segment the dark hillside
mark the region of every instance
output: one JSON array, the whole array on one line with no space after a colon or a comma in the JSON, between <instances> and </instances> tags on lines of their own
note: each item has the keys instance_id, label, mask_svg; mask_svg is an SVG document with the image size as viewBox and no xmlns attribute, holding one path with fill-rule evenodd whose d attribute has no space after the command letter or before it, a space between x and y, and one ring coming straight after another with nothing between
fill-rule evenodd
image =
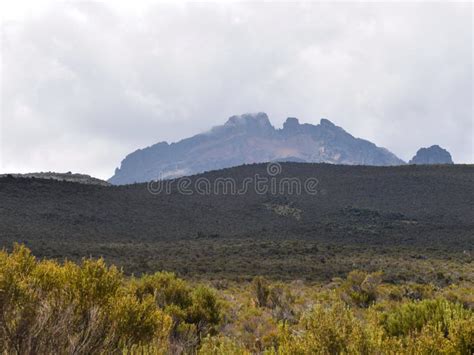
<instances>
[{"instance_id":1,"label":"dark hillside","mask_svg":"<svg viewBox=\"0 0 474 355\"><path fill-rule=\"evenodd\" d=\"M90 255L101 256L124 267L126 272L138 272L162 269L173 270L184 276L209 277L245 277L261 273L276 278L325 279L343 274L356 267L370 270L381 268L386 269L387 277L395 281L408 278L427 281L434 277L444 278L443 269L437 264L440 259L450 277L472 278L472 259L474 236L474 166L461 165L377 167L295 163L281 163L282 171L274 181L278 187L282 178L318 179L316 194L256 193L252 185L246 194L200 194L184 195L177 191L180 179L172 184L171 193L151 194L145 184L106 187L48 180L5 177L0 179L0 245L10 248L14 241L23 242L38 256L75 259ZM199 179L207 178L214 187L215 178L233 178L239 190L245 178L268 177L266 164L257 164L210 172L190 177L190 187ZM450 263L454 263L455 275L450 268Z\"/></svg>"}]
</instances>

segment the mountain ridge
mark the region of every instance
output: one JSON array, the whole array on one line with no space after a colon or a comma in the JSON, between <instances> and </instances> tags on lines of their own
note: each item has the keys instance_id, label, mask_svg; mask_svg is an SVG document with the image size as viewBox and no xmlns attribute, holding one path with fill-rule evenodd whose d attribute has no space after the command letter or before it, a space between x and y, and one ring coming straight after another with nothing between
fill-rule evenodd
<instances>
[{"instance_id":1,"label":"mountain ridge","mask_svg":"<svg viewBox=\"0 0 474 355\"><path fill-rule=\"evenodd\" d=\"M64 173L54 172L35 172L22 174L17 173L9 174L0 174L0 178L11 178L34 179L40 179L64 181L69 182L73 182L83 184L88 184L104 186L111 186L108 182L91 176L86 174L68 172Z\"/></svg>"},{"instance_id":2,"label":"mountain ridge","mask_svg":"<svg viewBox=\"0 0 474 355\"><path fill-rule=\"evenodd\" d=\"M355 137L327 119L322 118L318 125L305 123L301 124L296 117L288 117L282 128L278 129L272 125L265 112L232 116L222 125L214 127L210 130L174 143L160 142L146 148L136 150L125 157L109 181L114 184L125 184L178 177L245 164L273 161L296 161L314 163L325 163L351 165L373 165L377 166L402 165L407 164L391 152L367 140Z\"/></svg>"}]
</instances>

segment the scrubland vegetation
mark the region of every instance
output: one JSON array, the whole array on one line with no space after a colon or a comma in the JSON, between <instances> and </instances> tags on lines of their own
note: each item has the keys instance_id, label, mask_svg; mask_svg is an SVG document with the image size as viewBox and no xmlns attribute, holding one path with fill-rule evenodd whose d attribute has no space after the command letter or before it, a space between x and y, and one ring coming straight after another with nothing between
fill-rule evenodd
<instances>
[{"instance_id":1,"label":"scrubland vegetation","mask_svg":"<svg viewBox=\"0 0 474 355\"><path fill-rule=\"evenodd\" d=\"M262 195L251 191L244 195L183 195L174 190L168 195L151 195L145 184L109 187L40 179L0 178L0 245L6 248L0 255L0 353L13 354L378 354L474 354L474 252L473 247L474 213L474 166L357 167L285 163L280 177L317 178L322 192L317 195ZM266 174L266 164L257 164L202 174L191 179L231 177L240 183L246 177Z\"/></svg>"},{"instance_id":2,"label":"scrubland vegetation","mask_svg":"<svg viewBox=\"0 0 474 355\"><path fill-rule=\"evenodd\" d=\"M171 271L184 278L196 280L223 279L248 282L256 275L280 281L303 280L307 282L328 283L335 277L344 277L355 268L370 273L383 270L385 282L402 282L433 283L442 288L452 283L474 282L473 263L474 197L474 165L460 165L376 167L318 164L282 163L282 173L277 178L296 178L301 181L317 177L321 194L259 194L251 188L246 194L183 195L177 191L175 182L169 194L151 194L146 184L107 187L33 178L0 178L0 245L10 249L15 241L24 244L38 257L62 261L66 259L80 263L83 257L103 258L108 264L123 268L126 275ZM203 178L213 181L224 178L234 179L239 187L247 177L267 176L267 164L255 164L201 174L189 178L195 182Z\"/></svg>"},{"instance_id":3,"label":"scrubland vegetation","mask_svg":"<svg viewBox=\"0 0 474 355\"><path fill-rule=\"evenodd\" d=\"M104 353L142 354L254 354L396 354L472 354L474 350L474 287L470 281L460 281L443 286L410 282L388 283L381 272L352 271L343 278L335 278L329 283L317 284L298 281L277 282L256 276L251 282L213 281L185 281L171 273L163 272L135 277L125 275L114 266L108 266L103 260L85 259L78 263L36 259L25 246L16 245L11 253L4 251L0 252L0 348L4 354L61 353L87 354Z\"/></svg>"}]
</instances>

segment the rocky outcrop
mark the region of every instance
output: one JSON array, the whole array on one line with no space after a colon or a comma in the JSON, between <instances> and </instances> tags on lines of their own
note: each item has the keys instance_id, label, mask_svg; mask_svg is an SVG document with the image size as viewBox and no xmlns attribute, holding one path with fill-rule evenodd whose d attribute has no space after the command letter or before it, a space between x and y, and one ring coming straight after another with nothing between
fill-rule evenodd
<instances>
[{"instance_id":1,"label":"rocky outcrop","mask_svg":"<svg viewBox=\"0 0 474 355\"><path fill-rule=\"evenodd\" d=\"M454 164L452 160L451 154L446 150L437 145L434 145L428 148L422 148L418 150L416 154L409 162L409 164L416 164L420 165L425 164Z\"/></svg>"},{"instance_id":2,"label":"rocky outcrop","mask_svg":"<svg viewBox=\"0 0 474 355\"><path fill-rule=\"evenodd\" d=\"M405 163L386 149L378 147L369 141L354 137L328 120L323 118L318 125L302 124L294 117L288 118L281 129L275 129L264 112L230 117L224 125L215 127L208 132L170 144L162 142L147 148L138 150L128 155L116 170L114 176L108 181L114 184L125 184L190 175L206 171L220 169L244 164L274 161L320 162L336 164L363 165L379 165L383 166L404 164Z\"/></svg>"}]
</instances>

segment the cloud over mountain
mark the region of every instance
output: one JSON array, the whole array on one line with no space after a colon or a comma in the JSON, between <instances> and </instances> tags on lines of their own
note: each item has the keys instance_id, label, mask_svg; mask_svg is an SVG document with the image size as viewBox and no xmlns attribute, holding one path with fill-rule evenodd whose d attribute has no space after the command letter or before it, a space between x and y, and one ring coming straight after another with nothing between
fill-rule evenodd
<instances>
[{"instance_id":1,"label":"cloud over mountain","mask_svg":"<svg viewBox=\"0 0 474 355\"><path fill-rule=\"evenodd\" d=\"M319 116L332 118L351 133L383 145L407 161L419 147L437 143L451 151L458 162L472 162L473 119L472 114L472 4L450 3L357 4L301 3L268 3L108 5L91 2L56 3L9 18L2 8L2 83L0 172L59 171L79 171L103 178L110 176L118 161L129 152L158 141L174 141L193 135L219 123L220 118L239 112L267 112L279 128L290 114L316 125Z\"/></svg>"}]
</instances>

